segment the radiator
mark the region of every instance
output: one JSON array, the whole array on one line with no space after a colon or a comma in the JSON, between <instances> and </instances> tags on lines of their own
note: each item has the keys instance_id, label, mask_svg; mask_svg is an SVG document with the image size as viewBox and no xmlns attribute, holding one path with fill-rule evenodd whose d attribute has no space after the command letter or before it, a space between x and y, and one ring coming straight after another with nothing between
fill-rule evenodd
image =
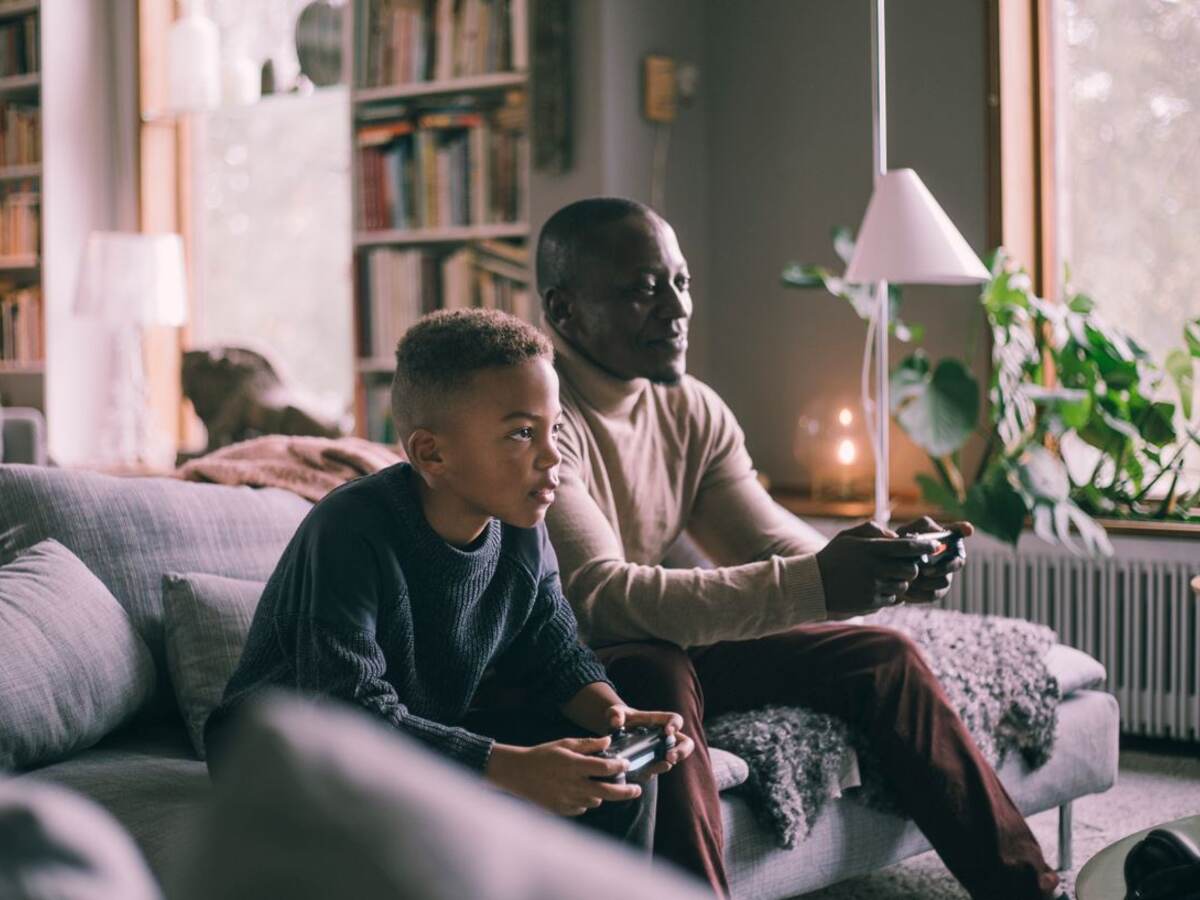
<instances>
[{"instance_id":1,"label":"radiator","mask_svg":"<svg viewBox=\"0 0 1200 900\"><path fill-rule=\"evenodd\" d=\"M1053 627L1061 642L1089 653L1104 664L1108 673L1108 688L1120 700L1122 731L1129 734L1200 741L1200 600L1188 582L1200 572L1200 541L1157 537L1113 537L1114 557L1103 559L1080 558L1027 534L1015 550L982 534L968 541L969 559L946 602L947 608L1023 618Z\"/></svg>"}]
</instances>

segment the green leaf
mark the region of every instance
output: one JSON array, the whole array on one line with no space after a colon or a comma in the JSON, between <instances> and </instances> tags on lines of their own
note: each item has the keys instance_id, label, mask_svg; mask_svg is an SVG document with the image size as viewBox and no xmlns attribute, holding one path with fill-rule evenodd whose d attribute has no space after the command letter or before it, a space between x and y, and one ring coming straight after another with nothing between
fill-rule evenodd
<instances>
[{"instance_id":1,"label":"green leaf","mask_svg":"<svg viewBox=\"0 0 1200 900\"><path fill-rule=\"evenodd\" d=\"M1114 457L1120 454L1128 443L1135 443L1141 438L1136 428L1128 422L1110 413L1100 405L1096 405L1086 426L1078 431L1079 436L1086 442L1107 454Z\"/></svg>"},{"instance_id":2,"label":"green leaf","mask_svg":"<svg viewBox=\"0 0 1200 900\"><path fill-rule=\"evenodd\" d=\"M1063 428L1055 429L1060 433L1067 429L1080 429L1085 427L1090 417L1092 405L1092 397L1090 392L1086 390L1063 388L1048 388L1037 385L1027 385L1023 387L1024 394L1048 415L1061 421Z\"/></svg>"},{"instance_id":3,"label":"green leaf","mask_svg":"<svg viewBox=\"0 0 1200 900\"><path fill-rule=\"evenodd\" d=\"M1008 481L1002 467L998 465L989 468L984 477L969 489L963 512L970 521L982 530L1014 546L1018 543L1029 510L1021 496Z\"/></svg>"},{"instance_id":4,"label":"green leaf","mask_svg":"<svg viewBox=\"0 0 1200 900\"><path fill-rule=\"evenodd\" d=\"M1184 338L1189 351L1193 357L1200 357L1200 317L1185 322L1184 327Z\"/></svg>"},{"instance_id":5,"label":"green leaf","mask_svg":"<svg viewBox=\"0 0 1200 900\"><path fill-rule=\"evenodd\" d=\"M836 226L832 231L831 235L835 252L847 267L853 255L855 247L855 239L852 231L844 226Z\"/></svg>"},{"instance_id":6,"label":"green leaf","mask_svg":"<svg viewBox=\"0 0 1200 900\"><path fill-rule=\"evenodd\" d=\"M1053 504L1064 502L1069 499L1070 481L1065 465L1059 457L1040 445L1032 444L1019 458L1016 465L1016 475L1021 488L1035 501Z\"/></svg>"},{"instance_id":7,"label":"green leaf","mask_svg":"<svg viewBox=\"0 0 1200 900\"><path fill-rule=\"evenodd\" d=\"M1092 320L1085 323L1085 330L1092 357L1106 383L1112 388L1126 388L1138 382L1138 371L1135 353L1122 335Z\"/></svg>"},{"instance_id":8,"label":"green leaf","mask_svg":"<svg viewBox=\"0 0 1200 900\"><path fill-rule=\"evenodd\" d=\"M959 515L961 511L961 504L954 492L941 481L925 473L916 475L916 480L920 488L923 500L940 510L955 516Z\"/></svg>"},{"instance_id":9,"label":"green leaf","mask_svg":"<svg viewBox=\"0 0 1200 900\"><path fill-rule=\"evenodd\" d=\"M1091 312L1095 307L1095 303L1091 298L1084 294L1080 293L1075 295L1068 301L1067 305L1070 310L1077 313L1086 314Z\"/></svg>"},{"instance_id":10,"label":"green leaf","mask_svg":"<svg viewBox=\"0 0 1200 900\"><path fill-rule=\"evenodd\" d=\"M787 286L806 289L826 287L826 279L832 274L822 267L809 264L789 263L784 269L781 275L782 282Z\"/></svg>"},{"instance_id":11,"label":"green leaf","mask_svg":"<svg viewBox=\"0 0 1200 900\"><path fill-rule=\"evenodd\" d=\"M1177 436L1174 422L1175 414L1175 407L1173 403L1162 401L1148 402L1139 397L1131 403L1130 416L1137 425L1139 436L1149 443L1161 447L1174 442Z\"/></svg>"},{"instance_id":12,"label":"green leaf","mask_svg":"<svg viewBox=\"0 0 1200 900\"><path fill-rule=\"evenodd\" d=\"M1074 552L1075 546L1070 536L1070 528L1073 524L1083 541L1087 554L1091 556L1112 556L1113 548L1103 527L1072 503L1068 501L1054 506L1055 531L1064 545Z\"/></svg>"},{"instance_id":13,"label":"green leaf","mask_svg":"<svg viewBox=\"0 0 1200 900\"><path fill-rule=\"evenodd\" d=\"M933 457L943 457L960 449L974 430L979 415L979 387L975 378L961 361L951 358L943 359L931 373L928 357L919 352L907 359L891 373L892 413L910 438Z\"/></svg>"}]
</instances>

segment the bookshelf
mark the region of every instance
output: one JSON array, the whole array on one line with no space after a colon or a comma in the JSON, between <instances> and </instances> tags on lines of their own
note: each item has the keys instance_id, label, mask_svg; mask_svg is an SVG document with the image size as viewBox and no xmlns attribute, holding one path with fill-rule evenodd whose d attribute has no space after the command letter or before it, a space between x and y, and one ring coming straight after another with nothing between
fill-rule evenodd
<instances>
[{"instance_id":1,"label":"bookshelf","mask_svg":"<svg viewBox=\"0 0 1200 900\"><path fill-rule=\"evenodd\" d=\"M396 341L417 318L431 310L477 306L503 309L531 320L537 320L529 257L529 49L528 0L354 0L346 6L350 24L343 30L351 104L355 340L355 413L357 434L383 443L395 440L390 420L391 357Z\"/></svg>"},{"instance_id":2,"label":"bookshelf","mask_svg":"<svg viewBox=\"0 0 1200 900\"><path fill-rule=\"evenodd\" d=\"M0 3L0 404L16 402L44 406L45 326L41 278L41 81L40 2L36 0Z\"/></svg>"}]
</instances>

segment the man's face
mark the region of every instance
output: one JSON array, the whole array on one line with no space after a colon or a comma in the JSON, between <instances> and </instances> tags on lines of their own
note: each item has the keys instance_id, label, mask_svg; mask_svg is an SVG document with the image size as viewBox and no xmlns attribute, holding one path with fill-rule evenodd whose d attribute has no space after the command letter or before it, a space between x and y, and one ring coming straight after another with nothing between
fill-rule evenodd
<instances>
[{"instance_id":1,"label":"man's face","mask_svg":"<svg viewBox=\"0 0 1200 900\"><path fill-rule=\"evenodd\" d=\"M622 379L647 378L660 383L676 383L685 374L688 325L693 308L688 267L671 226L653 214L632 216L592 230L592 245L581 255L575 280L555 296L546 296L551 320L559 332L596 364Z\"/></svg>"},{"instance_id":2,"label":"man's face","mask_svg":"<svg viewBox=\"0 0 1200 900\"><path fill-rule=\"evenodd\" d=\"M454 492L471 512L494 517L513 526L529 528L541 522L554 498L561 458L556 446L561 417L558 379L550 361L539 357L515 367L488 369L475 374L462 399L456 400L438 429L438 444L446 465L441 477L442 483Z\"/></svg>"}]
</instances>

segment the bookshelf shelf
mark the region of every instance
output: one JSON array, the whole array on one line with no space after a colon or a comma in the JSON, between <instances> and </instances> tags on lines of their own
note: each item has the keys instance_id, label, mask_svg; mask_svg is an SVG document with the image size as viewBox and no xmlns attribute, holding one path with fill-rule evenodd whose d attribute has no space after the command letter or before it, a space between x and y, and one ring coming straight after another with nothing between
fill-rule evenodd
<instances>
[{"instance_id":1,"label":"bookshelf shelf","mask_svg":"<svg viewBox=\"0 0 1200 900\"><path fill-rule=\"evenodd\" d=\"M0 97L33 93L40 87L41 79L40 72L0 78Z\"/></svg>"},{"instance_id":2,"label":"bookshelf shelf","mask_svg":"<svg viewBox=\"0 0 1200 900\"><path fill-rule=\"evenodd\" d=\"M356 248L462 243L471 241L507 238L523 238L529 236L529 226L524 223L499 223L489 225L407 230L381 230L356 232L354 243Z\"/></svg>"},{"instance_id":3,"label":"bookshelf shelf","mask_svg":"<svg viewBox=\"0 0 1200 900\"><path fill-rule=\"evenodd\" d=\"M521 72L500 72L440 81L413 82L379 87L356 89L353 94L354 104L365 104L402 99L462 93L476 93L524 86L528 81L528 74Z\"/></svg>"},{"instance_id":4,"label":"bookshelf shelf","mask_svg":"<svg viewBox=\"0 0 1200 900\"><path fill-rule=\"evenodd\" d=\"M2 20L37 11L40 6L40 0L14 0L14 2L0 3L0 20Z\"/></svg>"},{"instance_id":5,"label":"bookshelf shelf","mask_svg":"<svg viewBox=\"0 0 1200 900\"><path fill-rule=\"evenodd\" d=\"M4 181L34 179L40 178L42 169L40 162L39 164L0 166L0 181Z\"/></svg>"},{"instance_id":6,"label":"bookshelf shelf","mask_svg":"<svg viewBox=\"0 0 1200 900\"><path fill-rule=\"evenodd\" d=\"M39 375L44 373L45 365L43 361L27 362L18 362L6 360L0 360L0 373L12 374Z\"/></svg>"},{"instance_id":7,"label":"bookshelf shelf","mask_svg":"<svg viewBox=\"0 0 1200 900\"><path fill-rule=\"evenodd\" d=\"M386 374L390 375L394 372L395 366L395 359L379 357L373 357L371 358L361 358L356 361L356 370L361 374Z\"/></svg>"}]
</instances>

